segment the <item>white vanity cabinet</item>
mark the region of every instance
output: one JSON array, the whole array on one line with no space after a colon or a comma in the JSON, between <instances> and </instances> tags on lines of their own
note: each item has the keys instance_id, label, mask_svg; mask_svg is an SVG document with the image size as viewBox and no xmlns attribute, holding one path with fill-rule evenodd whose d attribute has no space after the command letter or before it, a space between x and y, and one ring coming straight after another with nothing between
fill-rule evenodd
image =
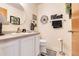
<instances>
[{"instance_id":1,"label":"white vanity cabinet","mask_svg":"<svg viewBox=\"0 0 79 59\"><path fill-rule=\"evenodd\" d=\"M27 34L23 34L23 36L20 36L7 39L4 39L0 41L0 56L37 56L39 54L40 50L39 49L40 45L39 41L40 43L39 39L39 35L37 34L32 34L34 35L30 34L29 35ZM12 37L11 35L10 37ZM13 33L13 35L14 35L14 34ZM19 34L18 33L18 35L19 35ZM22 34L21 33L21 35L22 35ZM16 36L17 36L17 35L16 34ZM6 37L7 37L7 36L6 35ZM2 38L3 38L3 37L2 36Z\"/></svg>"},{"instance_id":2,"label":"white vanity cabinet","mask_svg":"<svg viewBox=\"0 0 79 59\"><path fill-rule=\"evenodd\" d=\"M35 38L35 56L38 56L40 52L40 37L41 36L37 35L33 38Z\"/></svg>"},{"instance_id":3,"label":"white vanity cabinet","mask_svg":"<svg viewBox=\"0 0 79 59\"><path fill-rule=\"evenodd\" d=\"M17 40L14 40L10 41L6 42L8 41L5 42L1 42L0 45L0 56L18 56L19 54L19 41Z\"/></svg>"},{"instance_id":4,"label":"white vanity cabinet","mask_svg":"<svg viewBox=\"0 0 79 59\"><path fill-rule=\"evenodd\" d=\"M40 53L39 48L40 46L39 41L40 43L39 38L39 36L37 35L29 37L25 38L27 39L23 38L21 40L21 56L36 56Z\"/></svg>"},{"instance_id":5,"label":"white vanity cabinet","mask_svg":"<svg viewBox=\"0 0 79 59\"><path fill-rule=\"evenodd\" d=\"M29 37L23 38L21 40L21 56L34 56L34 36Z\"/></svg>"}]
</instances>

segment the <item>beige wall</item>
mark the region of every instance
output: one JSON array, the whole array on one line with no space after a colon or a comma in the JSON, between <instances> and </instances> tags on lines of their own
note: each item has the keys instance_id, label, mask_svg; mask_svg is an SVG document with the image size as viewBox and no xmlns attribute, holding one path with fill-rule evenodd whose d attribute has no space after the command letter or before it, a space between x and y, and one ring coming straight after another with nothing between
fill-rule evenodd
<instances>
[{"instance_id":1,"label":"beige wall","mask_svg":"<svg viewBox=\"0 0 79 59\"><path fill-rule=\"evenodd\" d=\"M10 22L10 16L13 16L20 17L20 19L21 23L24 19L24 11L18 9L14 7L13 7L10 5L3 3L2 4L1 2L0 7L6 8L4 9L7 9L7 22ZM9 23L8 25L3 25L3 30L2 28L3 32L6 31L16 31L16 30L19 26L20 25L16 25L16 26Z\"/></svg>"},{"instance_id":2,"label":"beige wall","mask_svg":"<svg viewBox=\"0 0 79 59\"><path fill-rule=\"evenodd\" d=\"M67 32L70 30L71 30L71 21L68 17L68 16L65 11L65 4L63 3L56 3L58 4L53 3L51 4L39 4L38 9L38 24L39 28L38 26L39 31L41 34L42 38L46 39L47 41L47 48L52 50L59 51L60 51L60 43L58 39L63 39L64 43L64 51L66 54L67 55L71 55L71 33ZM54 29L51 25L51 24L50 20L51 22L50 15L54 15L55 14L63 14L63 19L61 19L63 22L63 27L58 29ZM46 24L42 24L40 21L42 15L47 15L49 19L48 23Z\"/></svg>"},{"instance_id":3,"label":"beige wall","mask_svg":"<svg viewBox=\"0 0 79 59\"><path fill-rule=\"evenodd\" d=\"M19 26L22 30L22 28L26 28L28 31L30 28L30 23L32 19L32 14L37 14L36 11L36 5L32 4L28 4L30 3L26 4L28 3L22 5L24 9L25 10L21 10L8 4L0 4L0 7L2 7L8 10L6 11L8 12L7 15L7 21L10 22L10 15L17 16L15 17L20 17L21 23L21 25L13 25L9 23L9 25L3 25L3 32L6 31L16 31Z\"/></svg>"},{"instance_id":4,"label":"beige wall","mask_svg":"<svg viewBox=\"0 0 79 59\"><path fill-rule=\"evenodd\" d=\"M23 25L23 27L25 27L28 31L30 28L30 24L32 20L32 16L33 14L37 15L37 8L36 4L28 3L24 4L21 5L24 7L25 13L24 12L25 16L25 20L26 20Z\"/></svg>"}]
</instances>

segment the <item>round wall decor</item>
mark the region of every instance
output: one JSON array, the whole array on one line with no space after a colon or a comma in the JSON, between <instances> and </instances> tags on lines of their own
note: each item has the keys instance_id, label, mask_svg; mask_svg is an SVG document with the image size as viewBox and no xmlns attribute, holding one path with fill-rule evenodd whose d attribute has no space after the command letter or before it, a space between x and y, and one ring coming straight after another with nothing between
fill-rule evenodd
<instances>
[{"instance_id":1,"label":"round wall decor","mask_svg":"<svg viewBox=\"0 0 79 59\"><path fill-rule=\"evenodd\" d=\"M48 21L48 16L44 15L43 15L40 20L42 22L40 23L46 24Z\"/></svg>"}]
</instances>

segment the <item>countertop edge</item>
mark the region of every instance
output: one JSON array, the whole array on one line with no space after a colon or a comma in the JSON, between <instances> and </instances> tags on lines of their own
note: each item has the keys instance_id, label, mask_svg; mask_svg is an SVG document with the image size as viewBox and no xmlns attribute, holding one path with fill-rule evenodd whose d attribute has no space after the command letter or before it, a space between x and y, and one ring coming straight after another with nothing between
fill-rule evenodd
<instances>
[{"instance_id":1,"label":"countertop edge","mask_svg":"<svg viewBox=\"0 0 79 59\"><path fill-rule=\"evenodd\" d=\"M33 34L29 34L25 35L27 34L23 35L14 37L9 38L11 37L8 38L0 39L0 43L2 41L8 41L17 40L19 38L30 37L30 36L39 35L41 33L31 33Z\"/></svg>"}]
</instances>

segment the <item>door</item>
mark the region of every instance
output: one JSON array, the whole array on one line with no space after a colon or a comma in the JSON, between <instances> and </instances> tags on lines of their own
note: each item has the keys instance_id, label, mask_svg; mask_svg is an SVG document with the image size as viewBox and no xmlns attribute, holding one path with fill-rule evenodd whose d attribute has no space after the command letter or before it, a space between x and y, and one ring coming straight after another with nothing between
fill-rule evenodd
<instances>
[{"instance_id":1,"label":"door","mask_svg":"<svg viewBox=\"0 0 79 59\"><path fill-rule=\"evenodd\" d=\"M72 55L75 56L79 56L79 4L77 3L73 3L72 6Z\"/></svg>"}]
</instances>

